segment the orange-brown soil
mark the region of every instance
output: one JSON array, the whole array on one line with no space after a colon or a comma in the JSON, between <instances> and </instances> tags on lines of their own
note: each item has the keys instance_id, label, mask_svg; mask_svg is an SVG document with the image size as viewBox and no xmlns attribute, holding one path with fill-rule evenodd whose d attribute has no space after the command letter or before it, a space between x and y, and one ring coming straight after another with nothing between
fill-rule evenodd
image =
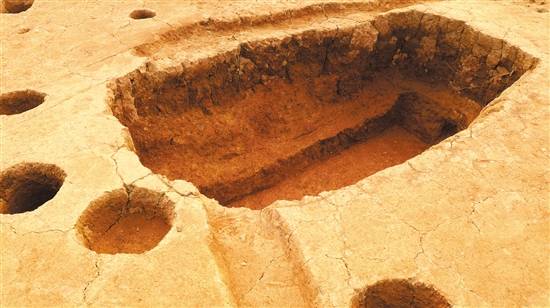
<instances>
[{"instance_id":1,"label":"orange-brown soil","mask_svg":"<svg viewBox=\"0 0 550 308\"><path fill-rule=\"evenodd\" d=\"M250 195L226 205L232 207L246 207L254 209L261 209L277 200L296 200L308 195L315 195L323 191L334 190L354 183L376 172L401 163L425 150L429 145L421 140L416 136L399 126L392 126L380 134L341 152L340 154L321 161L315 162L301 173L291 174L282 181L274 186Z\"/></svg>"},{"instance_id":2,"label":"orange-brown soil","mask_svg":"<svg viewBox=\"0 0 550 308\"><path fill-rule=\"evenodd\" d=\"M164 237L171 227L172 213L172 204L163 199L163 195L144 189L135 188L129 194L124 190L109 192L92 202L90 206L81 216L77 224L77 229L85 245L90 249L99 253L115 254L120 253L142 253L155 247Z\"/></svg>"},{"instance_id":3,"label":"orange-brown soil","mask_svg":"<svg viewBox=\"0 0 550 308\"><path fill-rule=\"evenodd\" d=\"M360 90L348 95L341 95L337 79L330 75L316 78L289 81L281 79L268 80L252 89L244 91L228 101L223 100L208 105L176 112L170 109L174 102L158 102L158 114L148 115L147 120L132 127L142 162L156 172L174 179L181 178L196 184L203 193L225 205L261 208L278 199L294 199L351 184L377 171L402 162L418 154L432 144L466 126L477 114L480 108L478 104L454 94L448 88L431 86L419 82L404 79L394 72L386 72L369 80L361 81ZM338 173L331 178L330 173Z\"/></svg>"},{"instance_id":4,"label":"orange-brown soil","mask_svg":"<svg viewBox=\"0 0 550 308\"><path fill-rule=\"evenodd\" d=\"M447 308L451 307L450 303L446 300L444 296L432 287L419 282L415 282L399 279L394 279L390 280L384 280L380 281L375 284L368 287L355 297L352 307L357 308L373 308L396 307L425 308Z\"/></svg>"},{"instance_id":5,"label":"orange-brown soil","mask_svg":"<svg viewBox=\"0 0 550 308\"><path fill-rule=\"evenodd\" d=\"M311 31L279 40L264 40L242 43L235 49L211 58L169 67L149 65L116 80L109 86L113 92L111 107L114 114L128 127L141 162L155 173L164 175L171 179L185 179L195 184L204 195L216 199L223 205L262 207L279 198L299 198L305 195L350 184L379 170L401 162L419 153L427 147L467 127L484 106L521 75L526 67L519 67L507 56L497 63L483 61L456 46L456 36L449 35L428 41L421 39L428 32L397 23L394 29L382 35L369 26L339 31ZM412 142L407 136L421 140L423 144L404 150L389 151L386 163L371 167L372 159L360 159L346 151L378 136L382 142ZM328 173L340 154L357 170L351 175L341 169L330 183L317 179L322 172ZM380 148L371 144L369 152L375 159ZM397 137L395 126L403 128L409 133ZM511 56L517 52L513 46L503 45ZM265 201L253 200L253 195L265 191L256 197ZM393 126L394 131L382 133ZM328 164L324 170L318 164ZM300 182L283 184L291 180Z\"/></svg>"},{"instance_id":6,"label":"orange-brown soil","mask_svg":"<svg viewBox=\"0 0 550 308\"><path fill-rule=\"evenodd\" d=\"M54 197L62 186L66 175L64 171L54 165L49 164L31 163L21 163L5 170L0 173L0 214L17 214L35 210Z\"/></svg>"},{"instance_id":7,"label":"orange-brown soil","mask_svg":"<svg viewBox=\"0 0 550 308\"><path fill-rule=\"evenodd\" d=\"M30 90L26 90L24 91L19 91L11 92L4 94L0 95L0 115L11 115L25 112L38 106L43 103L46 94Z\"/></svg>"},{"instance_id":8,"label":"orange-brown soil","mask_svg":"<svg viewBox=\"0 0 550 308\"><path fill-rule=\"evenodd\" d=\"M323 93L309 93L305 85L289 84L278 79L267 86L259 86L255 91L249 91L236 103L213 106L208 110L212 115L205 114L199 109L190 110L183 116L173 117L162 115L162 120L148 122L155 126L148 130L149 149L141 152L143 163L159 173L167 175L171 178L183 178L199 186L203 193L211 195L223 203L242 193L250 193L252 190L240 190L241 193L232 193L230 187L218 193L220 186L240 185L261 173L280 173L287 170L285 160L292 157L302 157L300 151L317 143L321 140L335 136L340 132L361 125L365 119L373 118L389 110L397 97L397 93L385 93L374 87L364 91L357 98L336 102L319 102L315 95L323 98ZM255 185L267 184L265 175L253 181ZM170 144L160 147L150 147L156 142L161 143L168 139ZM300 168L297 161L289 163L295 168ZM302 161L307 158L297 158Z\"/></svg>"},{"instance_id":9,"label":"orange-brown soil","mask_svg":"<svg viewBox=\"0 0 550 308\"><path fill-rule=\"evenodd\" d=\"M112 254L120 252L129 253L142 253L155 247L170 229L170 225L162 218L157 216L151 216L144 213L135 213L133 214L128 214L121 218L101 235L90 242L90 249L100 253L108 253Z\"/></svg>"}]
</instances>

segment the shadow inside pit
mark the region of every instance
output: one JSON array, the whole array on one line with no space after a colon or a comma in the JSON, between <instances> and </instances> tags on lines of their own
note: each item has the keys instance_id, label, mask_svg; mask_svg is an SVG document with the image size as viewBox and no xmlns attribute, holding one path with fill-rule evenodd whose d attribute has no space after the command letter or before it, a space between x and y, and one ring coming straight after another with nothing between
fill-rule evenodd
<instances>
[{"instance_id":1,"label":"shadow inside pit","mask_svg":"<svg viewBox=\"0 0 550 308\"><path fill-rule=\"evenodd\" d=\"M450 303L434 288L418 282L413 282L406 280L395 279L380 281L373 285L369 286L355 297L353 301L352 307L357 308L444 308L451 307Z\"/></svg>"}]
</instances>

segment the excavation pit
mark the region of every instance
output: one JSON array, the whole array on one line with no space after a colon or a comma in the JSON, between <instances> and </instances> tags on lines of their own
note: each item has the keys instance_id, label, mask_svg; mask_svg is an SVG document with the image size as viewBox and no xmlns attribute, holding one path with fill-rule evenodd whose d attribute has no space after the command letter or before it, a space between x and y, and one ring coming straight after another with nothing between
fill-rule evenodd
<instances>
[{"instance_id":1,"label":"excavation pit","mask_svg":"<svg viewBox=\"0 0 550 308\"><path fill-rule=\"evenodd\" d=\"M10 115L22 113L26 111L30 110L38 106L43 103L45 98L46 94L39 92L31 90L25 90L21 91L16 91L7 93L0 95L0 115Z\"/></svg>"},{"instance_id":2,"label":"excavation pit","mask_svg":"<svg viewBox=\"0 0 550 308\"><path fill-rule=\"evenodd\" d=\"M171 228L173 216L173 203L167 199L163 194L142 188L133 188L128 195L126 190L122 189L107 193L92 202L78 220L76 229L82 241L86 247L98 253L112 254L123 253L139 254L152 249L161 241Z\"/></svg>"},{"instance_id":3,"label":"excavation pit","mask_svg":"<svg viewBox=\"0 0 550 308\"><path fill-rule=\"evenodd\" d=\"M152 18L156 16L156 14L154 11L147 9L138 9L133 11L129 14L129 16L130 18L135 19L147 19Z\"/></svg>"},{"instance_id":4,"label":"excavation pit","mask_svg":"<svg viewBox=\"0 0 550 308\"><path fill-rule=\"evenodd\" d=\"M33 5L34 1L35 0L3 0L0 4L0 12L3 13L15 14L23 12L27 10Z\"/></svg>"},{"instance_id":5,"label":"excavation pit","mask_svg":"<svg viewBox=\"0 0 550 308\"><path fill-rule=\"evenodd\" d=\"M353 308L373 308L396 307L425 308L447 308L451 307L450 303L436 290L432 287L419 282L412 282L407 280L397 279L380 281L375 284L368 287L354 298Z\"/></svg>"},{"instance_id":6,"label":"excavation pit","mask_svg":"<svg viewBox=\"0 0 550 308\"><path fill-rule=\"evenodd\" d=\"M38 163L21 163L13 166L0 173L0 213L5 214L16 214L23 213L35 210L54 197L62 186L66 175L64 171L55 165Z\"/></svg>"},{"instance_id":7,"label":"excavation pit","mask_svg":"<svg viewBox=\"0 0 550 308\"><path fill-rule=\"evenodd\" d=\"M330 30L312 30L282 38L242 43L237 49L209 58L160 70L151 64L114 81L111 85L114 95L110 104L115 115L129 129L142 163L156 172L174 179L184 179L196 184L204 195L217 199L222 205L260 209L279 199L295 199L352 184L376 172L405 161L468 126L485 106L535 64L533 58L503 41L477 32L462 22L412 11L381 16L360 26Z\"/></svg>"}]
</instances>

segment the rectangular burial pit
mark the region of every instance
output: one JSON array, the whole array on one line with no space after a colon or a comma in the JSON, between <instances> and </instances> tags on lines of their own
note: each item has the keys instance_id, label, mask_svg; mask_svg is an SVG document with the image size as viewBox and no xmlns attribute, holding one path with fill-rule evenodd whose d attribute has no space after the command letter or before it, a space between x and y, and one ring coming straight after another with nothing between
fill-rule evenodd
<instances>
[{"instance_id":1,"label":"rectangular burial pit","mask_svg":"<svg viewBox=\"0 0 550 308\"><path fill-rule=\"evenodd\" d=\"M209 58L160 70L149 64L109 84L114 94L110 103L115 116L128 127L142 163L154 171L171 179L185 179L197 185L202 193L226 206L244 206L258 210L280 199L295 199L352 184L380 170L401 163L468 126L484 106L535 65L535 59L503 41L477 32L463 22L413 11L381 15L371 22L348 28L311 30L283 38L242 43L237 49Z\"/></svg>"}]
</instances>

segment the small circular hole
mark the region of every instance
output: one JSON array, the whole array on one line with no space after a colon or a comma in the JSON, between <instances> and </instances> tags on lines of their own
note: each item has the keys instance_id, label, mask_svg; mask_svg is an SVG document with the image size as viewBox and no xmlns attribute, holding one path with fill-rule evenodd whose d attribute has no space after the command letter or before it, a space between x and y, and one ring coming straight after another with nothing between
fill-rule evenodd
<instances>
[{"instance_id":1,"label":"small circular hole","mask_svg":"<svg viewBox=\"0 0 550 308\"><path fill-rule=\"evenodd\" d=\"M134 19L145 19L154 17L157 14L153 11L148 9L138 9L133 11L132 11L129 16Z\"/></svg>"},{"instance_id":2,"label":"small circular hole","mask_svg":"<svg viewBox=\"0 0 550 308\"><path fill-rule=\"evenodd\" d=\"M66 175L64 171L55 165L36 163L22 163L14 166L0 173L0 213L5 214L15 214L33 211L54 197L62 186Z\"/></svg>"},{"instance_id":3,"label":"small circular hole","mask_svg":"<svg viewBox=\"0 0 550 308\"><path fill-rule=\"evenodd\" d=\"M16 91L3 94L0 95L0 115L10 115L22 113L38 106L43 103L45 98L46 94L32 90L25 90L21 91Z\"/></svg>"},{"instance_id":4,"label":"small circular hole","mask_svg":"<svg viewBox=\"0 0 550 308\"><path fill-rule=\"evenodd\" d=\"M22 12L28 10L33 4L34 0L2 0L0 7L1 7L1 12L4 13L9 13L14 14Z\"/></svg>"},{"instance_id":5,"label":"small circular hole","mask_svg":"<svg viewBox=\"0 0 550 308\"><path fill-rule=\"evenodd\" d=\"M355 308L361 308L366 307L371 308L394 307L443 308L451 307L450 303L434 288L419 282L413 282L402 279L393 279L391 280L383 280L369 286L355 297L352 306Z\"/></svg>"},{"instance_id":6,"label":"small circular hole","mask_svg":"<svg viewBox=\"0 0 550 308\"><path fill-rule=\"evenodd\" d=\"M152 249L161 241L171 228L173 217L173 203L161 193L142 188L133 188L129 194L125 189L121 189L107 193L92 202L80 217L76 225L77 231L84 245L88 248L98 253L114 254L121 253L142 253Z\"/></svg>"}]
</instances>

